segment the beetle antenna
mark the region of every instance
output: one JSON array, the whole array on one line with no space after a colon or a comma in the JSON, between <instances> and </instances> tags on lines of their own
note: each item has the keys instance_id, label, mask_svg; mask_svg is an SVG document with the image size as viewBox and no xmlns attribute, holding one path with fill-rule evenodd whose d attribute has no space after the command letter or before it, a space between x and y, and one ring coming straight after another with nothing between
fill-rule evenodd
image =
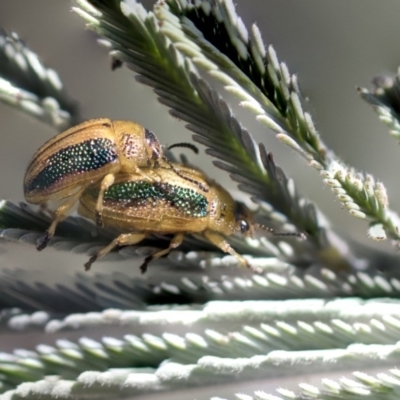
<instances>
[{"instance_id":1,"label":"beetle antenna","mask_svg":"<svg viewBox=\"0 0 400 400\"><path fill-rule=\"evenodd\" d=\"M283 237L287 236L292 237L297 237L304 240L306 239L306 235L302 232L275 232L274 229L271 228L265 225L260 225L262 224L255 223L254 226L261 229L269 232L274 236L279 236Z\"/></svg>"},{"instance_id":2,"label":"beetle antenna","mask_svg":"<svg viewBox=\"0 0 400 400\"><path fill-rule=\"evenodd\" d=\"M182 148L186 148L190 149L196 154L200 153L199 152L199 149L194 145L190 143L184 142L180 143L176 143L171 145L166 148L169 150L173 149L171 148L175 148L179 147Z\"/></svg>"},{"instance_id":3,"label":"beetle antenna","mask_svg":"<svg viewBox=\"0 0 400 400\"><path fill-rule=\"evenodd\" d=\"M201 190L204 192L208 192L210 190L200 182L194 179L188 177L184 175L180 172L179 168L177 168L164 156L163 155L163 159L178 176L194 184Z\"/></svg>"}]
</instances>

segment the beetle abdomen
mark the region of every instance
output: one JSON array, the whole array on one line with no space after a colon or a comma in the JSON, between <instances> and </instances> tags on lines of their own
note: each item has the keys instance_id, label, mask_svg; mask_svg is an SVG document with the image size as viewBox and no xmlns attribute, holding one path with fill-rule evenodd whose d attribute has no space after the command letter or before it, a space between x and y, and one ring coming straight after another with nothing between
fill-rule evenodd
<instances>
[{"instance_id":1,"label":"beetle abdomen","mask_svg":"<svg viewBox=\"0 0 400 400\"><path fill-rule=\"evenodd\" d=\"M68 179L72 181L74 177L78 175L95 171L101 175L99 176L104 176L104 172L100 169L110 163L115 162L118 157L114 142L106 138L97 138L84 141L64 147L47 158L44 163L44 167L30 179L28 173L24 185L24 190L26 199L37 194L39 195L53 191L61 184L67 186Z\"/></svg>"}]
</instances>

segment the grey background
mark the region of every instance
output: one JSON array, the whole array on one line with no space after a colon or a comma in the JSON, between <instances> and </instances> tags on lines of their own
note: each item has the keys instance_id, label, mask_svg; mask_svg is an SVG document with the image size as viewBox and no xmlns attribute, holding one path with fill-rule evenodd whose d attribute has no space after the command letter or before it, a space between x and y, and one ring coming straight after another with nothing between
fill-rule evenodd
<instances>
[{"instance_id":1,"label":"grey background","mask_svg":"<svg viewBox=\"0 0 400 400\"><path fill-rule=\"evenodd\" d=\"M394 0L382 2L370 0L334 1L308 0L295 1L281 0L238 0L237 10L247 25L257 21L266 45L273 44L281 61L286 61L291 72L298 74L303 93L310 99L308 107L325 142L345 161L359 170L371 173L387 187L393 209L400 209L398 177L399 161L399 145L387 135L387 128L380 123L374 113L357 95L355 86L370 86L370 79L377 74L395 71L400 63L400 45L399 3ZM157 133L161 142L166 144L189 139L190 135L181 122L174 120L163 106L157 103L150 89L135 82L132 72L124 68L111 73L107 51L96 44L94 35L85 29L82 19L70 11L73 2L56 0L0 0L0 27L17 31L30 47L40 55L47 65L58 71L70 94L80 102L83 118L108 117L114 119L133 119ZM0 197L16 201L23 200L22 183L25 168L34 151L55 133L51 128L0 103L1 132L0 137ZM266 143L267 149L274 152L276 162L295 180L301 192L320 206L337 228L366 241L366 223L349 216L315 172L293 151L280 143L262 126L254 122L252 116L242 110L237 110L245 124L258 140ZM191 159L230 188L236 187L222 171L215 171L202 151L202 157ZM154 2L146 1L147 7Z\"/></svg>"},{"instance_id":2,"label":"grey background","mask_svg":"<svg viewBox=\"0 0 400 400\"><path fill-rule=\"evenodd\" d=\"M345 161L359 170L369 172L386 184L393 209L400 209L398 177L400 149L369 107L360 100L355 90L356 85L367 86L375 74L395 71L400 63L400 33L399 12L400 6L397 0L378 1L374 0L331 1L311 0L237 0L237 10L248 26L257 20L266 45L273 44L281 61L286 61L292 73L297 73L303 92L310 100L308 107L325 142ZM111 72L107 52L95 43L95 35L84 29L84 22L71 11L72 2L64 0L0 0L0 27L17 31L30 47L40 55L47 65L58 71L70 94L80 101L83 118L108 117L114 119L134 119L155 132L164 144L190 139L190 134L181 123L169 116L165 107L157 103L150 89L136 83L132 72L126 69ZM53 129L0 103L0 198L23 201L22 182L26 166L35 150L56 133ZM295 180L301 192L319 205L329 217L336 228L372 245L385 246L368 241L366 234L367 224L349 216L315 172L293 151L280 143L262 126L254 122L254 118L242 110L237 110L252 134L274 153L276 162ZM40 253L30 246L25 247L8 243L0 249L0 268L19 271L17 277L25 282L37 282L70 286L75 272L81 272L85 256L47 249ZM33 348L38 343L54 343L55 336L16 335L2 336L0 351L9 351L16 347ZM213 168L203 152L202 156L192 160L231 189L236 187L224 173ZM292 387L299 381L318 384L321 376L306 377L272 382L270 390L263 381L263 389L270 393L275 386ZM120 270L121 266L98 263L94 272ZM240 385L240 392L248 392L260 387L259 382L251 382L247 387ZM238 388L233 386L228 389L237 393ZM124 268L132 270L132 265L128 264ZM200 399L200 392L192 396Z\"/></svg>"}]
</instances>

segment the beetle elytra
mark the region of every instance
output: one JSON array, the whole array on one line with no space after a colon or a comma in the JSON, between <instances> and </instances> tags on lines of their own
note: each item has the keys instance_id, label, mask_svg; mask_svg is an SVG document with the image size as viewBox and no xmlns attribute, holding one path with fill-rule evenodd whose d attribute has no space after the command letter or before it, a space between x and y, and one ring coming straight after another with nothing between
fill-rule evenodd
<instances>
[{"instance_id":1,"label":"beetle elytra","mask_svg":"<svg viewBox=\"0 0 400 400\"><path fill-rule=\"evenodd\" d=\"M167 254L181 244L186 234L199 234L221 250L234 256L241 264L251 268L249 262L232 248L225 238L236 233L252 236L255 225L251 213L242 203L236 202L224 188L201 172L183 165L175 165L182 175L175 174L172 169L162 168L156 170L161 179L152 181L144 180L142 176L129 174L119 174L112 185L104 192L103 207L103 217L105 226L117 228L124 232L116 238L107 246L91 257L85 265L86 270L90 269L93 262L107 254L116 247L137 244L151 234L172 234L173 237L167 249L159 250L145 258L140 268L142 272L146 271L148 263ZM101 188L99 184L95 184L86 188L80 198L78 213L95 221L94 208ZM150 168L144 168L143 172L151 176L155 171ZM200 191L196 181L207 187L208 191ZM299 233L284 233L287 235L300 237Z\"/></svg>"}]
</instances>

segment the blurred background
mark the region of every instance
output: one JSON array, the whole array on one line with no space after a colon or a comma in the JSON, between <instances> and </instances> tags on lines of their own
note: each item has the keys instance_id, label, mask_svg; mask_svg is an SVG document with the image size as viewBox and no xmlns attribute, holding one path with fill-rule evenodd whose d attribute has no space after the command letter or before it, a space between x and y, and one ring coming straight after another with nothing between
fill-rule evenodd
<instances>
[{"instance_id":1,"label":"blurred background","mask_svg":"<svg viewBox=\"0 0 400 400\"><path fill-rule=\"evenodd\" d=\"M308 108L323 139L343 161L361 171L371 173L387 187L392 209L400 211L400 187L397 173L400 169L399 147L369 106L360 99L355 86L369 87L372 78L377 74L394 73L400 64L400 3L396 0L377 1L373 0L331 1L311 0L236 0L238 13L248 27L256 21L261 31L265 44L274 46L280 60L286 62L291 73L297 73L304 95L309 99ZM96 44L96 35L85 29L83 20L71 11L72 0L0 0L0 26L9 31L16 31L32 50L39 54L46 64L58 72L70 95L78 101L83 119L102 117L135 120L155 132L162 143L167 144L190 139L191 133L184 128L184 124L172 118L165 107L158 103L150 89L135 82L133 73L124 67L113 72L110 67L111 61L105 49ZM374 243L366 237L367 224L348 215L319 176L294 151L278 142L273 134L255 121L253 116L235 107L236 111L245 125L258 141L265 143L267 150L274 153L276 163L295 181L300 192L319 205L337 230L378 248L388 247L388 243ZM0 103L0 199L23 201L22 183L26 166L36 149L57 133L44 124ZM8 243L0 248L0 268L9 271L22 281L31 283L72 285L74 271L81 272L85 256L47 249L40 254L31 246L12 245ZM198 164L230 190L234 190L236 186L223 171L216 170L201 148L201 155L195 157L188 153L194 164ZM0 352L22 346L21 336L2 334ZM31 335L23 340L23 348L31 348L43 339ZM111 268L107 263L98 263L95 272ZM148 10L155 1L143 1ZM134 269L128 263L125 268Z\"/></svg>"},{"instance_id":2,"label":"blurred background","mask_svg":"<svg viewBox=\"0 0 400 400\"><path fill-rule=\"evenodd\" d=\"M400 4L395 0L387 0L383 3L372 0L353 0L349 2L323 2L316 0L289 1L285 0L237 0L237 11L248 27L256 21L261 31L265 44L274 46L280 60L286 62L291 73L297 73L304 96L309 99L308 108L324 141L347 163L364 172L369 172L386 185L393 210L400 210L398 175L400 161L398 144L388 136L387 128L379 122L372 109L361 100L356 92L356 86L370 87L370 81L375 75L385 73L393 74L400 63L400 27L399 18ZM167 144L190 139L191 135L180 122L169 116L167 109L157 102L150 89L135 82L133 73L125 68L111 72L110 59L105 49L96 44L96 35L85 29L83 20L71 11L73 1L37 0L28 2L24 0L4 1L0 2L0 26L9 31L16 31L32 50L38 53L47 65L58 72L70 95L79 102L83 119L106 117L113 119L132 119L154 131L162 143ZM2 169L0 176L0 198L16 201L23 201L22 182L26 166L36 149L57 133L49 127L0 103L0 157ZM296 181L299 191L320 206L338 230L367 242L366 232L367 224L349 216L315 172L293 151L276 140L273 134L255 122L252 116L242 110L235 108L245 125L258 141L264 142L268 150L274 153L276 163ZM227 187L234 190L235 186L224 172L215 170L201 148L202 155L191 160L200 165ZM148 10L154 1L143 1Z\"/></svg>"}]
</instances>

